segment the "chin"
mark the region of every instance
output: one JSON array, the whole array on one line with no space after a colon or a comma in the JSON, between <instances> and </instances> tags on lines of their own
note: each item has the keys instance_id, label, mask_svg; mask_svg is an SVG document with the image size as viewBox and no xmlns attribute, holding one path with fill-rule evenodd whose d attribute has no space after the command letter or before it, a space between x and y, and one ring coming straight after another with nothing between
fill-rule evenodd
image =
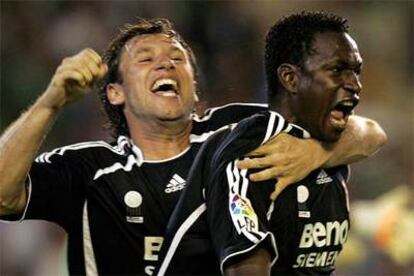
<instances>
[{"instance_id":1,"label":"chin","mask_svg":"<svg viewBox=\"0 0 414 276\"><path fill-rule=\"evenodd\" d=\"M326 142L331 143L337 142L340 138L342 134L343 130L333 130L326 133L324 133L322 140Z\"/></svg>"}]
</instances>

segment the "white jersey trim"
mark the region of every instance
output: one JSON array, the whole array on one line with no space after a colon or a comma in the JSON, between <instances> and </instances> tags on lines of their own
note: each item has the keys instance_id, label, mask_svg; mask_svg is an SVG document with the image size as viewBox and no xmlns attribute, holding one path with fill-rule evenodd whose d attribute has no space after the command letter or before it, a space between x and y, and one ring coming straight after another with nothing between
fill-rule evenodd
<instances>
[{"instance_id":1,"label":"white jersey trim","mask_svg":"<svg viewBox=\"0 0 414 276\"><path fill-rule=\"evenodd\" d=\"M106 148L119 155L125 155L125 145L129 144L128 138L124 136L120 136L117 141L118 143L115 147L103 141L96 141L84 142L70 145L54 149L50 152L43 153L36 158L34 162L43 163L51 163L50 158L55 155L59 155L63 156L67 151L79 150L87 148L102 147Z\"/></svg>"},{"instance_id":2,"label":"white jersey trim","mask_svg":"<svg viewBox=\"0 0 414 276\"><path fill-rule=\"evenodd\" d=\"M263 236L261 240L254 244L250 247L246 249L232 253L228 255L221 261L220 268L222 275L225 275L224 270L224 265L226 261L233 257L244 254L244 253L249 252L253 250L262 242L268 237L270 237L272 245L274 249L275 255L271 262L271 266L273 266L276 262L278 258L278 252L276 242L274 235L270 232L266 232L265 236Z\"/></svg>"},{"instance_id":3,"label":"white jersey trim","mask_svg":"<svg viewBox=\"0 0 414 276\"><path fill-rule=\"evenodd\" d=\"M140 165L143 163L162 163L174 160L175 159L177 159L184 155L190 150L191 146L191 145L178 154L169 158L157 160L145 160L143 157L142 152L137 146L133 144L133 148L134 152L137 152L142 158L142 162L141 160Z\"/></svg>"},{"instance_id":4,"label":"white jersey trim","mask_svg":"<svg viewBox=\"0 0 414 276\"><path fill-rule=\"evenodd\" d=\"M25 207L22 214L19 219L13 220L6 220L0 219L0 222L10 224L19 223L23 221L25 219L28 208L30 202L32 191L32 183L31 178L29 173L26 178L27 183L26 184L27 199Z\"/></svg>"},{"instance_id":5,"label":"white jersey trim","mask_svg":"<svg viewBox=\"0 0 414 276\"><path fill-rule=\"evenodd\" d=\"M211 136L216 133L225 129L232 128L234 128L234 124L235 125L238 123L234 123L218 128L218 129L206 132L200 135L190 134L190 143L200 143L204 142Z\"/></svg>"},{"instance_id":6,"label":"white jersey trim","mask_svg":"<svg viewBox=\"0 0 414 276\"><path fill-rule=\"evenodd\" d=\"M243 106L254 106L259 107L268 108L268 104L254 103L231 103L217 107L210 108L205 111L204 115L200 116L194 113L192 119L193 121L200 122L208 121L217 110L220 110L230 106L238 105Z\"/></svg>"},{"instance_id":7,"label":"white jersey trim","mask_svg":"<svg viewBox=\"0 0 414 276\"><path fill-rule=\"evenodd\" d=\"M169 265L172 258L175 253L178 246L181 240L190 227L196 222L201 215L205 212L207 208L205 203L203 203L196 209L193 212L183 223L178 229L175 234L172 240L171 244L161 265L157 275L159 276L163 276L165 273Z\"/></svg>"},{"instance_id":8,"label":"white jersey trim","mask_svg":"<svg viewBox=\"0 0 414 276\"><path fill-rule=\"evenodd\" d=\"M257 216L247 196L248 187L250 182L246 175L247 171L246 169L240 170L237 168L236 164L237 160L229 162L226 168L227 179L229 190L229 212L233 222L233 225L237 232L242 235L253 243L253 245L247 249L230 254L224 258L220 265L220 270L224 276L224 263L230 258L250 251L263 241L270 236L272 245L275 253L275 257L272 261L272 265L275 263L278 257L278 252L275 239L273 233L268 231L264 232L260 230ZM232 205L237 205L245 209L250 209L248 215L237 212L234 211ZM251 227L246 227L246 220L247 218L254 223L255 226ZM234 198L240 198L235 202Z\"/></svg>"},{"instance_id":9,"label":"white jersey trim","mask_svg":"<svg viewBox=\"0 0 414 276\"><path fill-rule=\"evenodd\" d=\"M83 234L83 244L85 272L87 276L93 276L98 275L98 271L97 269L95 257L93 249L92 241L90 232L89 221L88 216L87 201L85 201L83 211L83 218L82 222Z\"/></svg>"},{"instance_id":10,"label":"white jersey trim","mask_svg":"<svg viewBox=\"0 0 414 276\"><path fill-rule=\"evenodd\" d=\"M134 165L138 165L139 166L141 165L138 161L135 156L136 155L130 155L128 156L127 163L124 165L123 165L119 162L117 162L110 166L102 169L99 169L95 174L93 180L96 180L103 175L113 173L119 170L122 170L127 172L131 171Z\"/></svg>"}]
</instances>

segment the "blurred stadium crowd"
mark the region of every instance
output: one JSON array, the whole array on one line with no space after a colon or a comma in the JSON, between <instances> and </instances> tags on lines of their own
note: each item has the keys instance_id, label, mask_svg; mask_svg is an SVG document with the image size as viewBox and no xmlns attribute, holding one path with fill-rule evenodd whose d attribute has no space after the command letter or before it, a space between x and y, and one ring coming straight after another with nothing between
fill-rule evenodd
<instances>
[{"instance_id":1,"label":"blurred stadium crowd","mask_svg":"<svg viewBox=\"0 0 414 276\"><path fill-rule=\"evenodd\" d=\"M414 95L413 83L414 69L414 44L413 23L414 5L412 1L62 1L1 1L1 67L0 126L1 132L45 89L51 76L63 57L74 54L84 47L91 47L102 53L112 37L124 23L133 22L135 17L167 17L175 23L176 27L195 50L201 70L200 82L202 98L200 109L236 101L265 102L264 74L262 67L263 41L267 28L283 15L302 10L324 10L336 13L350 20L352 34L358 43L364 59L364 68L362 76L364 88L357 113L378 121L386 131L389 141L383 150L371 159L353 166L353 174L349 188L354 207L353 234L345 248L343 256L339 258L338 274L393 275L414 274L414 241L412 233L414 229L414 173L413 157ZM22 224L0 224L0 275L54 275L64 273L64 232L53 225L41 222L26 222ZM65 110L48 137L43 150L85 140L108 139L108 135L102 127L103 121L96 94L92 93L85 100Z\"/></svg>"}]
</instances>

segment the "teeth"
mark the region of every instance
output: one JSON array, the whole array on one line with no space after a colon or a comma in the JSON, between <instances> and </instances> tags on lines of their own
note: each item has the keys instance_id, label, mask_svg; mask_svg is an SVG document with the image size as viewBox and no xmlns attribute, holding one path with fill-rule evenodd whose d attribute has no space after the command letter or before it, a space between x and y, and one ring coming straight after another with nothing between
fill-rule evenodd
<instances>
[{"instance_id":1,"label":"teeth","mask_svg":"<svg viewBox=\"0 0 414 276\"><path fill-rule=\"evenodd\" d=\"M156 94L164 97L175 97L178 95L174 92L156 92Z\"/></svg>"},{"instance_id":2,"label":"teeth","mask_svg":"<svg viewBox=\"0 0 414 276\"><path fill-rule=\"evenodd\" d=\"M349 107L353 107L353 105L354 105L352 101L344 101L346 102L342 102L341 105Z\"/></svg>"},{"instance_id":3,"label":"teeth","mask_svg":"<svg viewBox=\"0 0 414 276\"><path fill-rule=\"evenodd\" d=\"M174 79L170 79L164 78L166 79L160 79L155 82L152 87L152 91L156 91L157 90L163 85L170 85L174 88L173 89L177 91L178 90L178 86L177 81L173 80Z\"/></svg>"}]
</instances>

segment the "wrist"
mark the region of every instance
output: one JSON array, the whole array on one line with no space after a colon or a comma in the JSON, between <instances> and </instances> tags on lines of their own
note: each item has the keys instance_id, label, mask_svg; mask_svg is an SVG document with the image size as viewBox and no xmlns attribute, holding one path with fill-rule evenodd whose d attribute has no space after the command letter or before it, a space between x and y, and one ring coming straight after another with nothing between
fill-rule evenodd
<instances>
[{"instance_id":1,"label":"wrist","mask_svg":"<svg viewBox=\"0 0 414 276\"><path fill-rule=\"evenodd\" d=\"M66 105L66 101L63 93L57 89L51 88L53 87L48 87L48 89L42 94L38 100L39 107L50 109L55 111L59 111Z\"/></svg>"},{"instance_id":2,"label":"wrist","mask_svg":"<svg viewBox=\"0 0 414 276\"><path fill-rule=\"evenodd\" d=\"M321 143L321 142L316 140L312 140L313 143L314 153L315 158L314 159L316 164L315 165L316 168L323 167L326 165L332 156L332 150L330 150L330 145L325 143Z\"/></svg>"}]
</instances>

